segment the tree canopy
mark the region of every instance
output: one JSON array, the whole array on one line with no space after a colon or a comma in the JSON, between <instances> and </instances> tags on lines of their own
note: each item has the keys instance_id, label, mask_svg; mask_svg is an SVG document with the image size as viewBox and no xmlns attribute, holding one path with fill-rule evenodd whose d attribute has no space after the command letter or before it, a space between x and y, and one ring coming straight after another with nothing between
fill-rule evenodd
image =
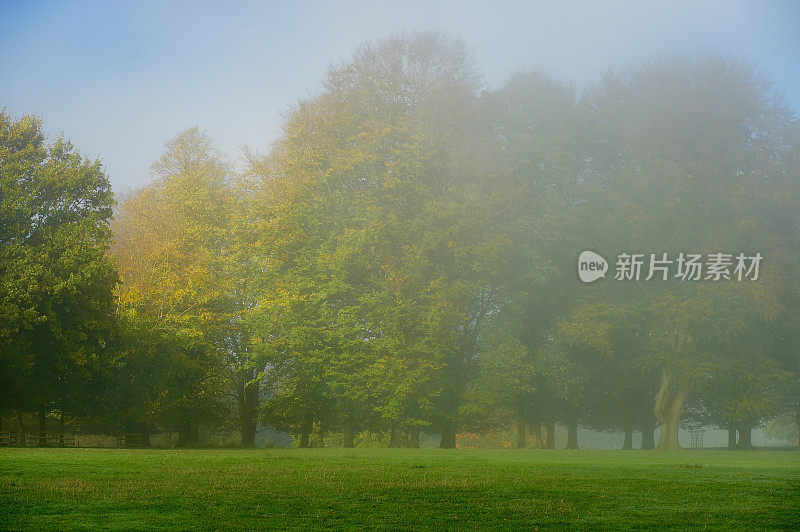
<instances>
[{"instance_id":1,"label":"tree canopy","mask_svg":"<svg viewBox=\"0 0 800 532\"><path fill-rule=\"evenodd\" d=\"M799 259L800 197L800 122L773 86L748 62L713 56L667 58L603 78L582 93L539 70L517 71L499 89L485 86L465 43L438 33L411 33L364 44L326 73L317 89L288 110L281 134L265 156L249 152L244 169L231 163L199 128L188 128L167 142L147 186L124 197L112 218L113 196L100 163L83 160L64 138L46 145L38 119L0 114L0 410L97 416L142 432L163 428L179 432L178 445L196 445L200 426L237 432L240 445L254 446L258 424L293 433L299 446L357 445L360 434L381 433L391 446L420 446L420 433L438 434L440 447L455 448L466 431L516 430L516 446L553 446L556 422L566 427L566 446L578 448L578 427L625 432L624 448L631 448L633 430L641 431L643 448L677 449L680 426L716 426L731 431L731 446L749 447L751 430L773 419L800 415ZM578 278L578 256L591 249L609 262L606 278L585 284Z\"/></svg>"}]
</instances>

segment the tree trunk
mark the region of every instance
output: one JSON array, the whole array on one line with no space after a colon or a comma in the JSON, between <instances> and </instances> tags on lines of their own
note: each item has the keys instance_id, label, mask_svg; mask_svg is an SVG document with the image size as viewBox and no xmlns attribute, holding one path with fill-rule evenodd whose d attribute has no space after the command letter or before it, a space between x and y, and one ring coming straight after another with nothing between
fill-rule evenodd
<instances>
[{"instance_id":1,"label":"tree trunk","mask_svg":"<svg viewBox=\"0 0 800 532\"><path fill-rule=\"evenodd\" d=\"M241 429L242 431L240 445L243 447L255 447L255 438L257 426L256 422L243 422Z\"/></svg>"},{"instance_id":2,"label":"tree trunk","mask_svg":"<svg viewBox=\"0 0 800 532\"><path fill-rule=\"evenodd\" d=\"M26 445L25 438L25 428L24 423L23 414L21 410L16 410L17 418L17 423L18 427L17 429L18 433L17 438L17 445Z\"/></svg>"},{"instance_id":3,"label":"tree trunk","mask_svg":"<svg viewBox=\"0 0 800 532\"><path fill-rule=\"evenodd\" d=\"M546 430L546 448L551 449L555 449L555 422L549 422L545 424Z\"/></svg>"},{"instance_id":4,"label":"tree trunk","mask_svg":"<svg viewBox=\"0 0 800 532\"><path fill-rule=\"evenodd\" d=\"M579 449L578 440L578 425L576 421L569 421L567 424L568 433L567 436L567 441L565 449Z\"/></svg>"},{"instance_id":5,"label":"tree trunk","mask_svg":"<svg viewBox=\"0 0 800 532\"><path fill-rule=\"evenodd\" d=\"M795 421L797 429L797 447L799 451L800 449L800 411L798 411L797 415L796 413Z\"/></svg>"},{"instance_id":6,"label":"tree trunk","mask_svg":"<svg viewBox=\"0 0 800 532\"><path fill-rule=\"evenodd\" d=\"M621 450L633 450L632 438L633 436L633 427L626 427L625 430L624 442Z\"/></svg>"},{"instance_id":7,"label":"tree trunk","mask_svg":"<svg viewBox=\"0 0 800 532\"><path fill-rule=\"evenodd\" d=\"M517 421L516 430L516 448L519 449L525 448L526 442L526 422L522 417L518 417Z\"/></svg>"},{"instance_id":8,"label":"tree trunk","mask_svg":"<svg viewBox=\"0 0 800 532\"><path fill-rule=\"evenodd\" d=\"M731 423L728 428L728 449L733 450L737 449L737 440L736 427Z\"/></svg>"},{"instance_id":9,"label":"tree trunk","mask_svg":"<svg viewBox=\"0 0 800 532\"><path fill-rule=\"evenodd\" d=\"M739 449L751 449L753 448L751 436L752 432L752 426L748 424L741 424L738 428L739 435L738 446Z\"/></svg>"},{"instance_id":10,"label":"tree trunk","mask_svg":"<svg viewBox=\"0 0 800 532\"><path fill-rule=\"evenodd\" d=\"M239 415L241 439L240 443L242 447L254 447L257 425L256 421L259 403L259 390L258 383L252 382L255 370L252 368L240 371L238 377L240 381L239 389L237 391L239 406Z\"/></svg>"},{"instance_id":11,"label":"tree trunk","mask_svg":"<svg viewBox=\"0 0 800 532\"><path fill-rule=\"evenodd\" d=\"M46 412L43 406L38 412L39 430L39 445L42 446L46 445Z\"/></svg>"},{"instance_id":12,"label":"tree trunk","mask_svg":"<svg viewBox=\"0 0 800 532\"><path fill-rule=\"evenodd\" d=\"M314 437L312 442L312 446L316 448L324 448L325 444L324 443L324 428L323 423L320 419L315 425Z\"/></svg>"},{"instance_id":13,"label":"tree trunk","mask_svg":"<svg viewBox=\"0 0 800 532\"><path fill-rule=\"evenodd\" d=\"M186 420L179 423L178 428L178 437L175 447L180 448L187 447L191 438L190 422Z\"/></svg>"},{"instance_id":14,"label":"tree trunk","mask_svg":"<svg viewBox=\"0 0 800 532\"><path fill-rule=\"evenodd\" d=\"M62 447L64 446L64 413L62 409L59 414L59 438L58 445Z\"/></svg>"},{"instance_id":15,"label":"tree trunk","mask_svg":"<svg viewBox=\"0 0 800 532\"><path fill-rule=\"evenodd\" d=\"M354 427L352 421L346 420L343 426L343 447L348 448L354 448Z\"/></svg>"},{"instance_id":16,"label":"tree trunk","mask_svg":"<svg viewBox=\"0 0 800 532\"><path fill-rule=\"evenodd\" d=\"M655 425L652 421L648 420L643 420L641 429L642 431L642 438L641 449L646 450L651 450L655 448L654 435Z\"/></svg>"},{"instance_id":17,"label":"tree trunk","mask_svg":"<svg viewBox=\"0 0 800 532\"><path fill-rule=\"evenodd\" d=\"M146 422L132 422L125 425L125 433L133 435L138 435L139 440L138 443L144 448L151 448L150 441L149 428Z\"/></svg>"},{"instance_id":18,"label":"tree trunk","mask_svg":"<svg viewBox=\"0 0 800 532\"><path fill-rule=\"evenodd\" d=\"M408 447L408 440L407 435L398 425L393 425L390 432L390 438L389 447L394 448L404 448Z\"/></svg>"},{"instance_id":19,"label":"tree trunk","mask_svg":"<svg viewBox=\"0 0 800 532\"><path fill-rule=\"evenodd\" d=\"M456 440L456 431L454 423L451 421L446 421L442 426L442 431L440 443L439 448L446 449L451 449L455 448Z\"/></svg>"},{"instance_id":20,"label":"tree trunk","mask_svg":"<svg viewBox=\"0 0 800 532\"><path fill-rule=\"evenodd\" d=\"M299 447L302 448L310 448L310 438L311 428L310 424L304 424L301 429L301 435Z\"/></svg>"},{"instance_id":21,"label":"tree trunk","mask_svg":"<svg viewBox=\"0 0 800 532\"><path fill-rule=\"evenodd\" d=\"M190 419L185 419L179 423L178 430L178 439L176 443L176 447L181 448L195 447L199 445L199 437L198 426L192 423Z\"/></svg>"},{"instance_id":22,"label":"tree trunk","mask_svg":"<svg viewBox=\"0 0 800 532\"><path fill-rule=\"evenodd\" d=\"M539 422L534 422L531 426L531 437L532 441L531 443L531 447L536 449L541 448L544 446L541 435L542 428L542 424Z\"/></svg>"},{"instance_id":23,"label":"tree trunk","mask_svg":"<svg viewBox=\"0 0 800 532\"><path fill-rule=\"evenodd\" d=\"M149 426L146 422L138 423L139 427L139 434L141 435L142 447L147 449L151 448Z\"/></svg>"},{"instance_id":24,"label":"tree trunk","mask_svg":"<svg viewBox=\"0 0 800 532\"><path fill-rule=\"evenodd\" d=\"M409 448L420 448L419 437L420 429L417 427L413 427L409 429Z\"/></svg>"},{"instance_id":25,"label":"tree trunk","mask_svg":"<svg viewBox=\"0 0 800 532\"><path fill-rule=\"evenodd\" d=\"M685 386L681 382L676 382L669 372L664 371L654 407L654 413L660 424L661 428L659 442L657 448L661 450L676 450L681 448L678 437L679 423L687 393Z\"/></svg>"}]
</instances>

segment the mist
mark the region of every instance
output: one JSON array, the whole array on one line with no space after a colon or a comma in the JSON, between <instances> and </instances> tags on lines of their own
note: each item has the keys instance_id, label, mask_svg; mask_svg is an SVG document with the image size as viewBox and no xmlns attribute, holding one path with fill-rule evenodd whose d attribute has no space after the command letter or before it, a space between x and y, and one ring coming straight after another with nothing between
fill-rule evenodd
<instances>
[{"instance_id":1,"label":"mist","mask_svg":"<svg viewBox=\"0 0 800 532\"><path fill-rule=\"evenodd\" d=\"M119 193L147 184L150 163L159 157L165 140L191 125L206 130L222 151L241 164L241 146L264 151L279 137L284 114L298 97L318 89L318 82L328 65L345 59L362 41L415 30L443 31L466 40L486 84L497 89L518 69L539 67L563 82L574 82L580 91L597 82L607 70L621 71L647 61L676 54L718 53L756 61L795 106L800 100L800 76L797 72L797 8L790 2L755 3L738 1L690 3L614 2L600 6L595 2L546 3L506 2L499 8L494 2L347 2L308 2L291 6L254 2L129 2L110 5L106 2L54 3L5 3L0 12L0 96L9 113L20 115L29 113L45 117L45 130L52 139L63 131L84 155L102 158L114 190Z\"/></svg>"},{"instance_id":2,"label":"mist","mask_svg":"<svg viewBox=\"0 0 800 532\"><path fill-rule=\"evenodd\" d=\"M0 205L0 497L13 511L0 515L0 528L36 528L36 524L90 528L143 526L234 527L495 527L564 526L611 528L692 526L794 528L800 428L800 80L797 7L782 3L614 4L316 4L289 5L132 2L16 5L0 7ZM132 501L149 501L98 520L107 505Z\"/></svg>"}]
</instances>

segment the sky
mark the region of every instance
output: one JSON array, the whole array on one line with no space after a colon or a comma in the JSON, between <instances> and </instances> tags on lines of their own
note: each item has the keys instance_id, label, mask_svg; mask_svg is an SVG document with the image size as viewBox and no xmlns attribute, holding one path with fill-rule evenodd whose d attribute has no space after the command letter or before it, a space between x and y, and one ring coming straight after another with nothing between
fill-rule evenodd
<instances>
[{"instance_id":1,"label":"sky","mask_svg":"<svg viewBox=\"0 0 800 532\"><path fill-rule=\"evenodd\" d=\"M243 145L265 153L280 134L282 120L292 103L314 91L329 65L346 59L359 43L406 31L438 30L461 38L470 46L488 87L497 87L518 69L538 67L582 90L599 80L604 71L625 69L672 54L720 53L755 61L797 111L800 107L800 2L786 1L508 1L339 1L335 2L147 1L52 2L0 0L0 107L15 116L32 113L42 118L50 141L63 133L84 156L102 159L115 191L121 192L147 184L150 166L159 156L166 140L185 128L199 125L234 162L240 159Z\"/></svg>"}]
</instances>

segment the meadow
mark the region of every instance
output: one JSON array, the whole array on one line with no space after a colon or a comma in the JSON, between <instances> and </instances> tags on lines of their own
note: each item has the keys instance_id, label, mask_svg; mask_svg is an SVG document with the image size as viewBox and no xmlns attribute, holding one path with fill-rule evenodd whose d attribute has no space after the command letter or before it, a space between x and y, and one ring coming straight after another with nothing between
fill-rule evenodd
<instances>
[{"instance_id":1,"label":"meadow","mask_svg":"<svg viewBox=\"0 0 800 532\"><path fill-rule=\"evenodd\" d=\"M0 529L147 529L374 528L409 529L524 528L625 529L657 528L800 529L800 451L622 451L307 449L201 450L0 449Z\"/></svg>"}]
</instances>

